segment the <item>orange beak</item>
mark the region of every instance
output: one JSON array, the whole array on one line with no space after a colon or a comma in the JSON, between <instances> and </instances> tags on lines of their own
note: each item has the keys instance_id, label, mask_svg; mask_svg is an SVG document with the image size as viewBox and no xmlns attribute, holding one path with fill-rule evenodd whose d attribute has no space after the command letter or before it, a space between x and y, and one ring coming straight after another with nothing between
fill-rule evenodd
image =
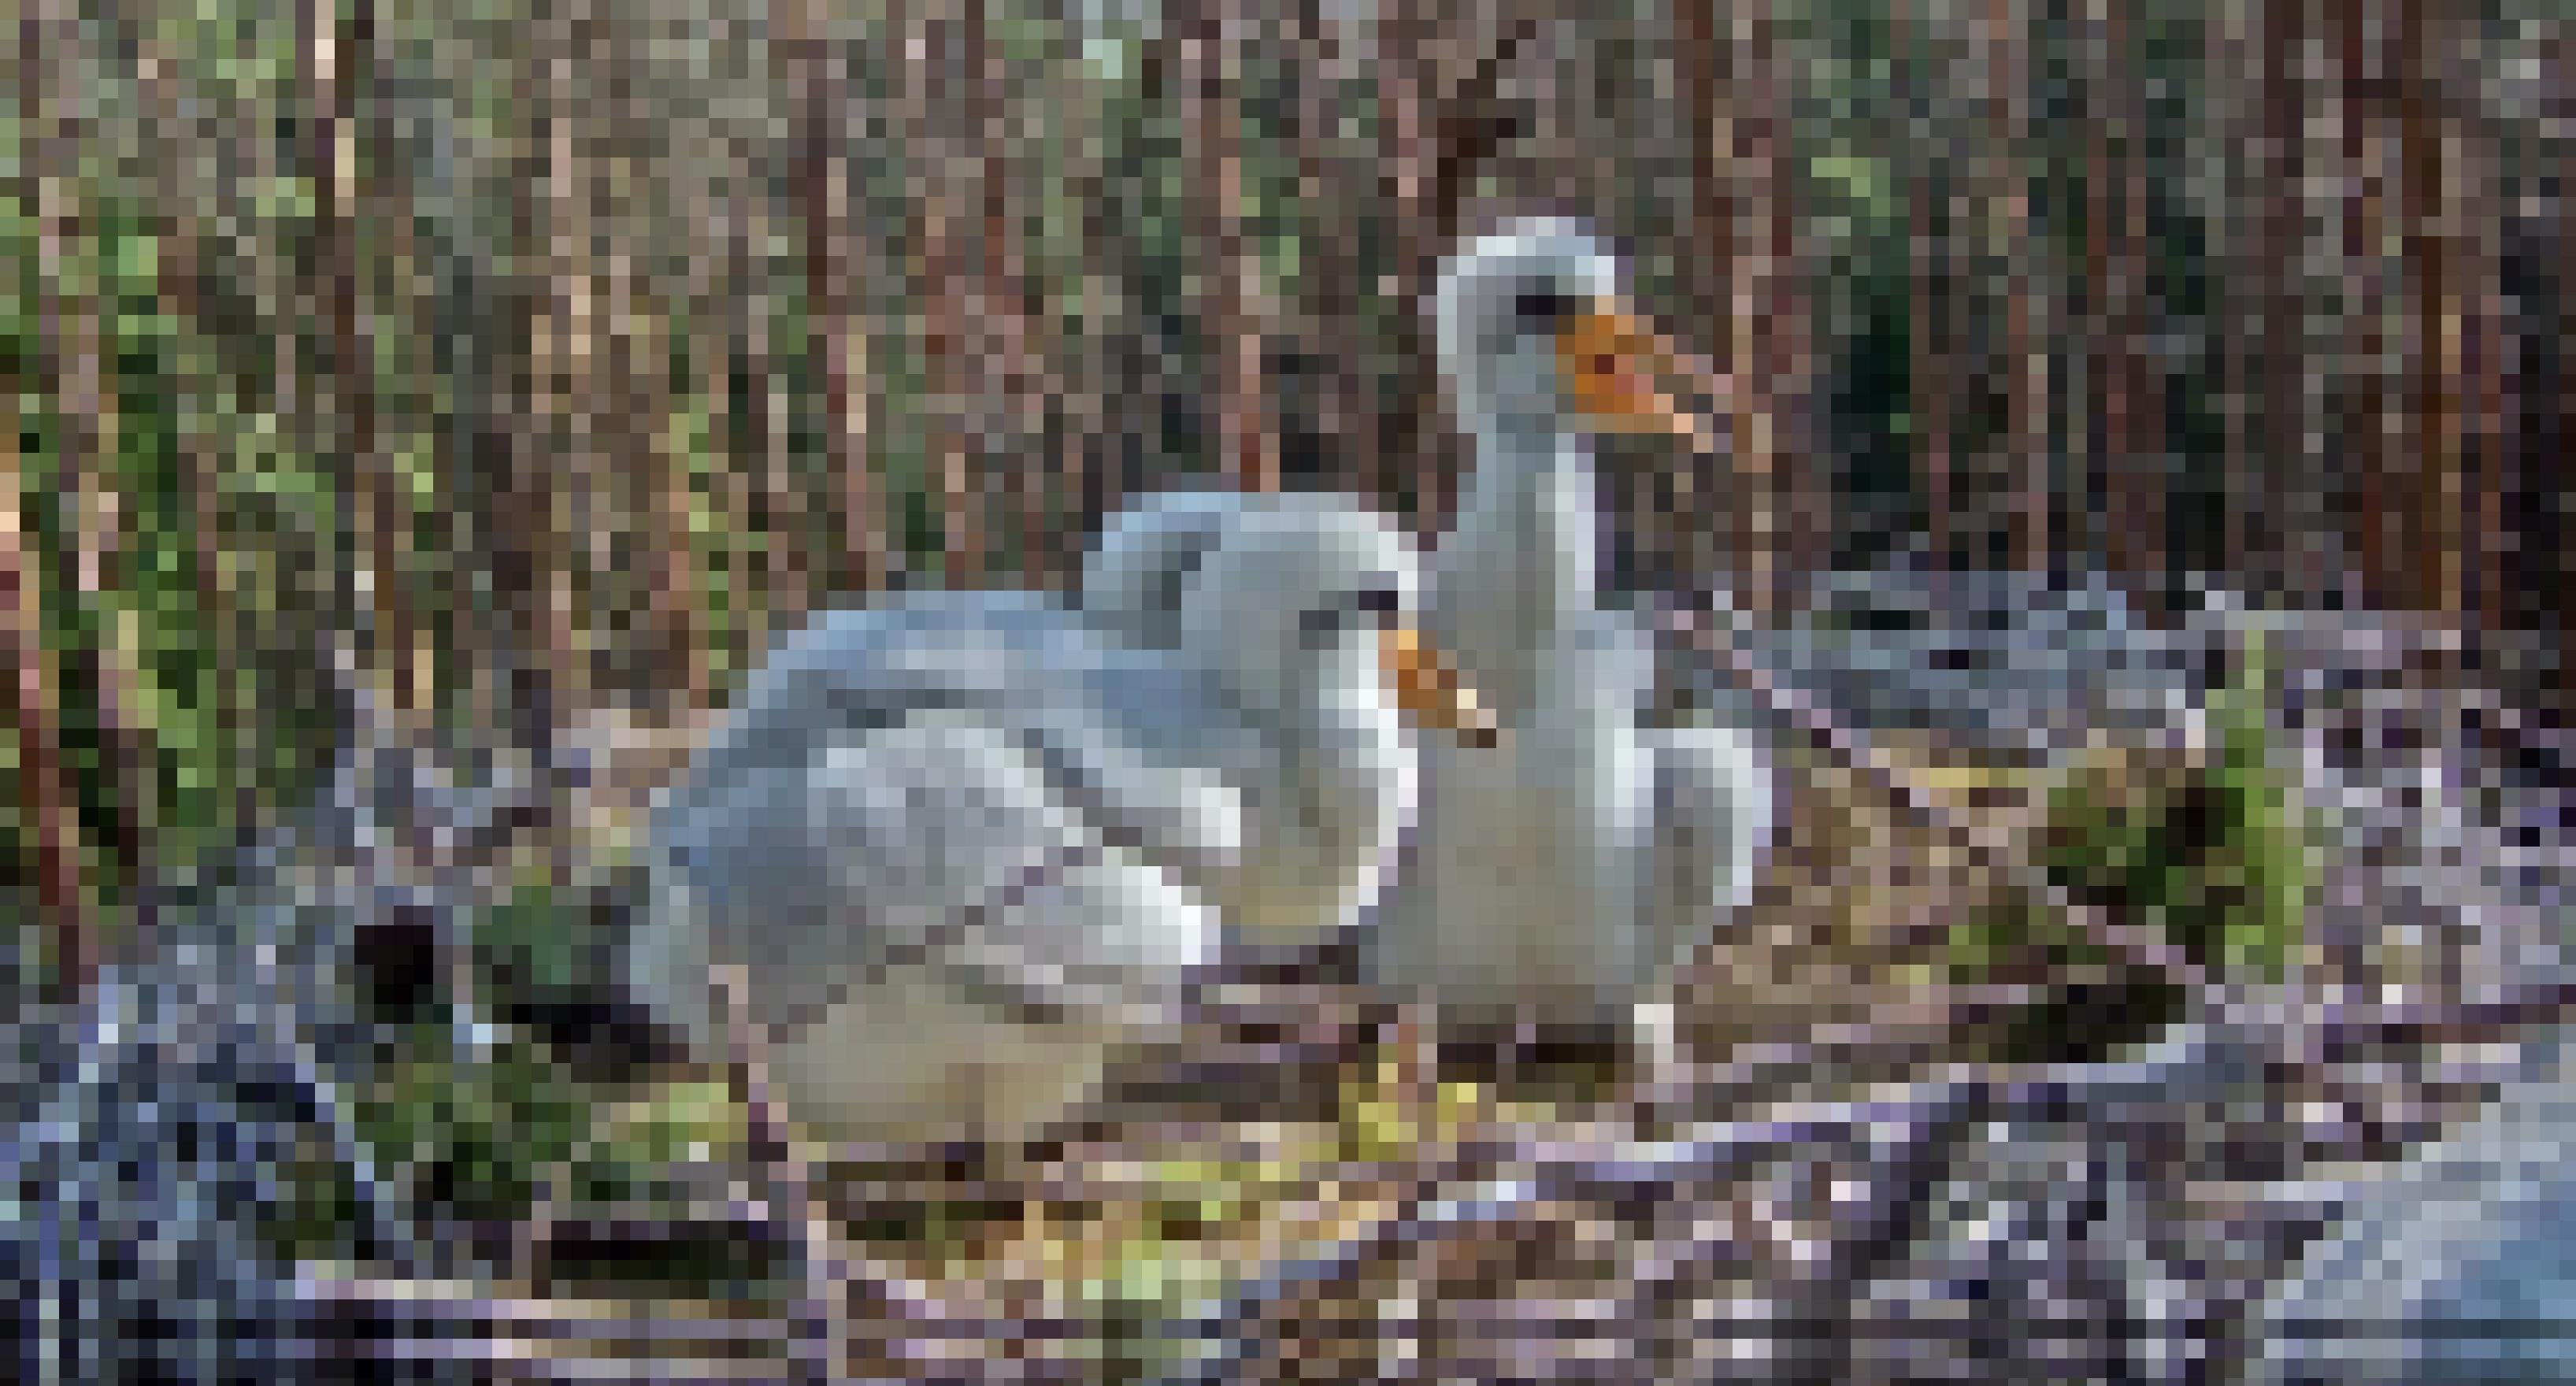
<instances>
[{"instance_id":1,"label":"orange beak","mask_svg":"<svg viewBox=\"0 0 2576 1386\"><path fill-rule=\"evenodd\" d=\"M1498 742L1498 723L1455 669L1424 645L1417 631L1400 625L1382 633L1381 663L1399 709L1416 724L1429 729L1453 734L1470 746L1489 747Z\"/></svg>"},{"instance_id":2,"label":"orange beak","mask_svg":"<svg viewBox=\"0 0 2576 1386\"><path fill-rule=\"evenodd\" d=\"M1559 365L1576 404L1602 431L1666 434L1691 440L1705 450L1714 445L1708 421L1676 403L1668 387L1680 383L1689 391L1722 400L1725 387L1635 316L1613 307L1576 314L1557 331Z\"/></svg>"}]
</instances>

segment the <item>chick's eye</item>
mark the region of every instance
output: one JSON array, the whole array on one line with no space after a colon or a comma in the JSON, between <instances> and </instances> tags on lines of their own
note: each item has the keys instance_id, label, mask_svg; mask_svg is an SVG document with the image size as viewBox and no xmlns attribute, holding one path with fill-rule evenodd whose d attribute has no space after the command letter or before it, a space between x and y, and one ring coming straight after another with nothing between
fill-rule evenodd
<instances>
[{"instance_id":1,"label":"chick's eye","mask_svg":"<svg viewBox=\"0 0 2576 1386\"><path fill-rule=\"evenodd\" d=\"M1539 287L1523 290L1516 299L1514 311L1516 320L1524 327L1554 330L1575 312L1575 302L1572 296L1553 288Z\"/></svg>"},{"instance_id":2,"label":"chick's eye","mask_svg":"<svg viewBox=\"0 0 2576 1386\"><path fill-rule=\"evenodd\" d=\"M1378 624L1382 624L1398 615L1402 604L1400 593L1390 584L1378 584L1363 588L1355 596L1356 609Z\"/></svg>"}]
</instances>

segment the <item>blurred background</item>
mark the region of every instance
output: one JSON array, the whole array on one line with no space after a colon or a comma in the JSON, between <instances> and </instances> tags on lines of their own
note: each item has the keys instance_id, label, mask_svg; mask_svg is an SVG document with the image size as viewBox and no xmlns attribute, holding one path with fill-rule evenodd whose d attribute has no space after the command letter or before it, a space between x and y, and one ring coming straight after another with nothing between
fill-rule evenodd
<instances>
[{"instance_id":1,"label":"blurred background","mask_svg":"<svg viewBox=\"0 0 2576 1386\"><path fill-rule=\"evenodd\" d=\"M1591 3L1331 0L905 3L378 5L375 0L23 0L8 109L0 339L16 477L0 525L15 792L0 809L0 885L41 968L73 982L161 879L311 793L337 738L326 651L345 639L359 677L398 717L531 746L605 714L667 726L720 703L774 634L817 605L908 582L1063 584L1102 509L1187 476L1368 495L1436 534L1460 467L1416 305L1441 254L1503 213L1550 210L1591 218L1629 252L1643 305L1735 382L1716 457L1645 445L1613 449L1617 577L1628 588L1725 591L1767 618L1823 571L1881 566L2103 576L2152 624L2219 588L2271 606L2370 608L2472 636L2464 650L2537 707L2558 704L2569 573L2559 468L2574 418L2576 35L2546 0L2417 0Z\"/></svg>"}]
</instances>

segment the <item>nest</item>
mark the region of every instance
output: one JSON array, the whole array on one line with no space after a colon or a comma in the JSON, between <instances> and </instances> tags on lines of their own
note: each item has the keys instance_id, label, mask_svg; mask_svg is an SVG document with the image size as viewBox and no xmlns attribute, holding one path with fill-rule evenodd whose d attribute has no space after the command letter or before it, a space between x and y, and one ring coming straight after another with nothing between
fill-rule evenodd
<instances>
[{"instance_id":1,"label":"nest","mask_svg":"<svg viewBox=\"0 0 2576 1386\"><path fill-rule=\"evenodd\" d=\"M2480 987L2493 930L2388 940L2320 888L2295 966L2259 985L2167 941L2118 890L2073 890L2041 867L2054 817L2044 786L1945 767L1939 747L1864 746L1811 716L1783 852L1746 926L1714 944L1681 991L1698 1061L1677 1087L1616 1075L1567 1101L1437 1081L1374 1002L1324 984L1287 1002L1307 1027L1244 1022L1187 1048L1244 1051L1252 1068L1317 1067L1316 1103L1202 1114L1185 1100L1112 1105L1024 1149L875 1152L807 1148L768 1102L750 1044L694 1079L610 1098L540 1057L505 977L438 961L478 947L469 926L436 922L423 945L375 956L344 943L395 920L486 916L494 862L452 858L302 876L279 865L261 891L222 902L228 940L116 969L86 1008L18 1026L11 1166L21 1214L0 1252L19 1285L18 1358L92 1380L1697 1381L2099 1379L2185 1362L2184 1379L2224 1379L2247 1348L2246 1311L2336 1213L2335 1181L2403 1158L2510 1078L2513 1041L2563 1011L2569 984L2526 968L2515 986ZM2138 1041L2075 1062L2005 1042L2050 1008L2084 1013L2144 975L2180 998ZM2209 745L2109 753L2074 772L2157 799L2211 766ZM1952 942L2033 897L2081 939L2022 939L1963 966ZM595 850L570 793L512 835L511 850L556 862ZM2402 884L2414 862L2333 855L2323 875ZM385 986L382 957L418 955L429 985Z\"/></svg>"}]
</instances>

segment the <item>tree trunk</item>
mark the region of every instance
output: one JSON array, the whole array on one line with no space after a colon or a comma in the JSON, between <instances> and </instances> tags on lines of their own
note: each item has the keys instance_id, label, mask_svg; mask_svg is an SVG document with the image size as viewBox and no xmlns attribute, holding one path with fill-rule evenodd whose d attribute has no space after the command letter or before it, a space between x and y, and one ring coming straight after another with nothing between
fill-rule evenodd
<instances>
[{"instance_id":1,"label":"tree trunk","mask_svg":"<svg viewBox=\"0 0 2576 1386\"><path fill-rule=\"evenodd\" d=\"M1258 254L1242 215L1243 165L1237 149L1241 133L1235 95L1240 79L1238 50L1228 35L1228 8L1205 0L1192 0L1182 13L1183 142L1188 154L1201 285L1196 306L1217 377L1212 383L1215 453L1240 490L1258 493L1279 489L1277 439L1267 420Z\"/></svg>"},{"instance_id":2,"label":"tree trunk","mask_svg":"<svg viewBox=\"0 0 2576 1386\"><path fill-rule=\"evenodd\" d=\"M675 309L638 276L652 264L647 223L660 209L640 204L658 180L635 144L623 136L670 123L643 95L647 87L638 57L639 36L622 24L611 40L613 69L626 77L615 103L620 137L612 143L613 186L627 190L616 214L627 252L612 257L608 282L614 337L614 396L630 491L644 520L637 537L652 549L638 568L648 575L649 636L639 662L646 703L658 715L705 706L709 682L705 643L700 626L703 605L691 518L694 507L688 450L673 443L676 417L670 385L673 360L666 326L675 321Z\"/></svg>"},{"instance_id":3,"label":"tree trunk","mask_svg":"<svg viewBox=\"0 0 2576 1386\"><path fill-rule=\"evenodd\" d=\"M800 622L813 603L812 570L803 522L807 507L794 467L790 428L790 397L777 363L773 259L768 248L776 220L776 206L766 179L755 179L745 198L747 227L735 244L736 278L741 285L748 401L752 411L753 464L759 478L758 520L763 550L761 593L754 610L750 643L755 655L766 648L771 629Z\"/></svg>"},{"instance_id":4,"label":"tree trunk","mask_svg":"<svg viewBox=\"0 0 2576 1386\"><path fill-rule=\"evenodd\" d=\"M2294 64L2305 33L2301 0L2279 0L2260 11L2258 93L2261 126L2255 186L2262 210L2254 279L2262 298L2261 348L2256 366L2258 403L2255 511L2247 556L2257 562L2255 588L2299 603L2316 596L2316 585L2297 562L2307 495L2314 483L2308 467L2305 397L2304 297L2299 275L2303 206L2298 184L2304 170L2302 124L2307 104Z\"/></svg>"},{"instance_id":5,"label":"tree trunk","mask_svg":"<svg viewBox=\"0 0 2576 1386\"><path fill-rule=\"evenodd\" d=\"M2456 324L2460 298L2448 208L2433 44L2441 41L2441 28L2425 0L2396 0L2398 29L2396 49L2402 196L2408 233L2406 255L2413 298L2412 410L2408 452L2417 461L2407 545L2411 583L2409 606L2448 619L2460 610L2454 492L2460 468L2462 417L2455 391L2461 364Z\"/></svg>"},{"instance_id":6,"label":"tree trunk","mask_svg":"<svg viewBox=\"0 0 2576 1386\"><path fill-rule=\"evenodd\" d=\"M1750 0L1738 13L1736 164L1743 180L1735 205L1747 210L1752 232L1742 241L1751 251L1736 260L1732 359L1751 366L1738 376L1735 450L1751 502L1739 548L1744 576L1740 589L1754 611L1768 616L1781 612L1792 574L1809 568L1821 517L1810 512L1831 490L1805 474L1813 463L1805 445L1808 336L1799 279L1799 241L1786 106L1790 95L1778 14L1768 0Z\"/></svg>"},{"instance_id":7,"label":"tree trunk","mask_svg":"<svg viewBox=\"0 0 2576 1386\"><path fill-rule=\"evenodd\" d=\"M927 411L925 450L942 499L944 574L953 587L980 581L986 570L982 517L973 454L963 434L968 375L964 359L968 284L955 243L959 219L954 184L962 157L953 114L942 106L939 93L952 88L957 77L980 67L980 54L950 52L975 36L955 34L956 19L931 11L919 17L928 34L925 59L906 63L902 78L909 149L915 151L916 235L915 302L922 321Z\"/></svg>"},{"instance_id":8,"label":"tree trunk","mask_svg":"<svg viewBox=\"0 0 2576 1386\"><path fill-rule=\"evenodd\" d=\"M2373 49L2384 49L2384 40L2373 42L2370 0L2337 0L2334 16L2340 85L2343 174L2351 191L2342 207L2344 278L2358 299L2358 321L2352 325L2353 363L2344 373L2350 394L2344 445L2354 486L2350 524L2362 588L2372 605L2389 605L2400 588L2395 556L2400 518L2392 512L2388 482L2386 366L2382 328L2387 306L2382 230L2385 200L2384 66Z\"/></svg>"},{"instance_id":9,"label":"tree trunk","mask_svg":"<svg viewBox=\"0 0 2576 1386\"><path fill-rule=\"evenodd\" d=\"M1057 107L1064 122L1064 179L1076 222L1071 233L1077 265L1075 300L1080 312L1079 330L1065 330L1059 319L1056 362L1064 401L1061 493L1068 513L1060 518L1054 555L1061 573L1076 573L1089 530L1104 509L1116 453L1110 442L1106 318L1110 310L1103 288L1115 275L1103 268L1105 251L1094 231L1104 205L1102 184L1103 151L1109 137L1102 88L1083 54L1083 32L1077 27L1065 30Z\"/></svg>"},{"instance_id":10,"label":"tree trunk","mask_svg":"<svg viewBox=\"0 0 2576 1386\"><path fill-rule=\"evenodd\" d=\"M390 459L379 445L374 356L362 299L364 278L355 233L363 202L375 203L376 174L359 160L366 124L357 117L374 49L375 0L351 0L344 32L331 0L303 0L307 97L314 117L310 126L317 201L315 265L329 282L315 285L317 301L328 303L334 372L327 392L343 430L338 440L343 531L337 565L343 590L335 594L333 619L366 627L364 649L373 681L387 686L393 708L412 711L417 645L406 598L408 509ZM356 587L361 580L356 540L365 536L365 582L372 596L372 610L362 619Z\"/></svg>"},{"instance_id":11,"label":"tree trunk","mask_svg":"<svg viewBox=\"0 0 2576 1386\"><path fill-rule=\"evenodd\" d=\"M2485 634L2500 634L2512 624L2514 537L2505 512L2505 500L2516 488L2512 433L2507 422L2517 414L2510 383L2518 379L2516 343L2509 323L2503 278L2508 211L2500 184L2504 176L2500 143L2485 110L2474 106L2464 123L2463 206L2469 281L2468 383L2471 390L2475 465L2468 476L2465 521L2467 549L2466 613ZM2483 55L2473 46L2466 59L2475 65Z\"/></svg>"},{"instance_id":12,"label":"tree trunk","mask_svg":"<svg viewBox=\"0 0 2576 1386\"><path fill-rule=\"evenodd\" d=\"M2576 285L2576 38L2563 31L2550 43L2548 70L2554 74L2559 135L2553 155L2559 195L2553 211L2557 241L2555 256L2558 379L2555 418L2559 459L2576 454L2576 344ZM2570 530L2576 530L2576 506L2572 506L2564 484L2553 487L2558 542L2549 597L2560 619L2557 680L2562 718L2572 713L2565 700L2571 678L2576 678L2576 544L2569 543Z\"/></svg>"},{"instance_id":13,"label":"tree trunk","mask_svg":"<svg viewBox=\"0 0 2576 1386\"><path fill-rule=\"evenodd\" d=\"M1925 539L1933 569L1946 572L1956 561L1950 406L1953 384L1947 372L1951 346L1944 331L1940 298L1952 268L1936 153L1917 137L1907 119L1895 149L1909 170L1905 195L1908 214L1908 335L1909 442L1916 454L1925 508ZM1910 86L1926 100L1936 101L1945 80L1930 16L1899 1L1890 8L1891 33L1910 50L1909 66L1917 78ZM1941 132L1939 106L1935 105L1934 128Z\"/></svg>"},{"instance_id":14,"label":"tree trunk","mask_svg":"<svg viewBox=\"0 0 2576 1386\"><path fill-rule=\"evenodd\" d=\"M510 296L511 383L497 432L507 441L492 499L495 601L508 607L502 715L521 750L548 748L566 722L565 709L585 705L587 680L572 614L565 534L553 478L559 433L570 427L560 381L567 355L557 324L570 316L555 306L556 292L574 292L558 262L564 255L562 218L572 213L573 157L568 99L554 70L558 56L568 63L575 51L570 15L558 3L525 21L526 46L515 77L524 124L517 129L516 176L509 180L516 269Z\"/></svg>"},{"instance_id":15,"label":"tree trunk","mask_svg":"<svg viewBox=\"0 0 2576 1386\"><path fill-rule=\"evenodd\" d=\"M2131 0L2096 0L2100 5L2101 64L2095 89L2100 106L2096 124L2096 207L2105 219L2094 228L2093 240L2104 251L2095 263L2105 276L2098 284L2103 354L2100 382L2103 400L2107 556L2135 602L2150 613L2162 611L2166 589L2161 392L2154 387L2159 366L2145 352L2155 326L2150 313L2145 101L2141 51L2131 37Z\"/></svg>"},{"instance_id":16,"label":"tree trunk","mask_svg":"<svg viewBox=\"0 0 2576 1386\"><path fill-rule=\"evenodd\" d=\"M1365 216L1367 186L1352 173L1354 162L1339 133L1339 38L1320 0L1297 0L1294 22L1304 39L1305 64L1298 75L1298 161L1302 186L1299 200L1306 217L1302 262L1310 267L1304 300L1307 357L1317 375L1316 433L1328 467L1351 494L1383 500L1387 495L1376 408L1369 389L1368 325L1361 311L1358 222Z\"/></svg>"},{"instance_id":17,"label":"tree trunk","mask_svg":"<svg viewBox=\"0 0 2576 1386\"><path fill-rule=\"evenodd\" d=\"M608 548L611 538L609 471L601 455L601 432L608 420L599 269L592 250L597 232L598 130L588 117L599 94L589 79L601 24L592 0L567 0L570 12L558 31L557 59L550 69L549 226L551 237L548 265L552 305L550 376L560 391L553 414L559 429L551 476L541 469L529 478L542 492L560 562L553 569L548 605L572 675L558 685L553 732L580 723L595 703L602 648L611 634L595 594L613 585L618 569Z\"/></svg>"},{"instance_id":18,"label":"tree trunk","mask_svg":"<svg viewBox=\"0 0 2576 1386\"><path fill-rule=\"evenodd\" d=\"M886 587L889 569L885 521L868 462L864 341L852 319L848 286L852 264L847 213L853 181L840 143L844 55L810 0L789 0L777 10L794 117L798 227L808 311L809 340L822 385L824 463L835 487L845 558L858 591L875 592Z\"/></svg>"},{"instance_id":19,"label":"tree trunk","mask_svg":"<svg viewBox=\"0 0 2576 1386\"><path fill-rule=\"evenodd\" d=\"M2044 571L2052 561L2052 499L2048 445L2048 358L2043 337L2046 299L2045 258L2031 242L2031 176L2027 170L2031 124L2028 112L2027 17L2012 0L1989 0L1987 8L1989 151L1978 163L1994 218L1994 260L2007 270L2002 293L2003 348L2006 400L2004 475L2012 488L2010 543L2013 565L2025 572Z\"/></svg>"},{"instance_id":20,"label":"tree trunk","mask_svg":"<svg viewBox=\"0 0 2576 1386\"><path fill-rule=\"evenodd\" d=\"M32 536L22 519L24 480L19 410L23 383L13 370L0 397L0 448L5 448L6 478L0 485L0 584L6 587L5 657L12 675L21 815L35 878L38 926L49 931L54 960L53 984L58 998L69 1003L84 993L96 970L97 940L91 901L83 886L84 845L62 757L62 739L53 668L43 637L43 572ZM48 47L31 12L19 24L22 57L31 68ZM23 78L22 94L40 90L36 82Z\"/></svg>"},{"instance_id":21,"label":"tree trunk","mask_svg":"<svg viewBox=\"0 0 2576 1386\"><path fill-rule=\"evenodd\" d=\"M132 718L137 690L132 628L104 602L116 581L120 501L111 479L118 459L119 421L106 297L113 292L103 241L83 214L80 170L86 97L73 74L83 69L74 11L49 3L32 6L33 20L22 24L22 116L36 212L38 264L47 268L36 276L37 357L54 372L56 467L49 490L68 508L63 558L49 581L99 618L94 644L71 655L67 681L92 687L99 728L100 792L107 805L107 835L115 869L141 873L154 819L152 758ZM65 982L76 990L85 986L97 958L96 940L84 921L62 934Z\"/></svg>"},{"instance_id":22,"label":"tree trunk","mask_svg":"<svg viewBox=\"0 0 2576 1386\"><path fill-rule=\"evenodd\" d=\"M143 83L159 133L153 152L156 192L167 218L160 234L159 287L178 323L172 346L172 406L178 467L190 510L192 598L203 627L209 671L203 683L216 729L214 744L205 748L229 794L234 829L248 825L255 805L247 748L251 730L236 682L242 658L234 608L223 569L226 530L217 444L205 424L216 384L210 358L210 333L200 295L204 266L198 208L205 205L195 162L200 152L187 117L171 52L157 39L142 47Z\"/></svg>"},{"instance_id":23,"label":"tree trunk","mask_svg":"<svg viewBox=\"0 0 2576 1386\"><path fill-rule=\"evenodd\" d=\"M1723 95L1725 37L1720 33L1714 0L1682 0L1674 6L1674 47L1690 144L1691 202L1685 241L1689 253L1681 287L1695 305L1696 316L1703 322L1724 322L1729 305L1734 241L1728 185L1727 110ZM1721 373L1733 370L1730 334L1715 333L1711 363Z\"/></svg>"},{"instance_id":24,"label":"tree trunk","mask_svg":"<svg viewBox=\"0 0 2576 1386\"><path fill-rule=\"evenodd\" d=\"M1376 37L1382 197L1388 219L1389 271L1396 287L1390 367L1377 405L1381 448L1378 495L1382 504L1392 505L1409 491L1416 533L1428 538L1446 531L1450 506L1422 403L1440 397L1434 347L1422 318L1418 293L1425 288L1435 254L1432 200L1438 155L1433 145L1431 101L1422 46L1421 0L1383 0Z\"/></svg>"},{"instance_id":25,"label":"tree trunk","mask_svg":"<svg viewBox=\"0 0 2576 1386\"><path fill-rule=\"evenodd\" d=\"M1010 56L991 37L993 0L976 0L965 11L971 36L966 45L974 63L969 76L975 104L970 134L978 153L982 253L978 317L989 347L978 354L988 381L982 393L988 443L982 474L1012 496L1021 583L1033 589L1050 586L1050 505L1056 480L1054 460L1045 446L1043 361L1028 283L1028 248L1013 205L1013 182L1026 157L1012 125Z\"/></svg>"},{"instance_id":26,"label":"tree trunk","mask_svg":"<svg viewBox=\"0 0 2576 1386\"><path fill-rule=\"evenodd\" d=\"M710 469L717 558L731 610L725 651L730 669L739 669L759 648L742 643L747 616L756 605L744 556L754 521L748 460L735 449L733 391L735 343L731 315L746 286L732 271L741 234L736 207L743 194L731 169L682 169L678 174L684 214L691 229L684 307L691 388L705 411L701 446ZM701 626L691 677L704 683L684 689L683 713L705 711L713 699L713 632ZM694 483L685 457L669 473L680 504L695 504L687 493ZM712 140L725 131L721 126L696 129L695 136ZM694 556L696 541L684 527L680 537ZM720 67L710 65L714 82L727 80Z\"/></svg>"}]
</instances>

